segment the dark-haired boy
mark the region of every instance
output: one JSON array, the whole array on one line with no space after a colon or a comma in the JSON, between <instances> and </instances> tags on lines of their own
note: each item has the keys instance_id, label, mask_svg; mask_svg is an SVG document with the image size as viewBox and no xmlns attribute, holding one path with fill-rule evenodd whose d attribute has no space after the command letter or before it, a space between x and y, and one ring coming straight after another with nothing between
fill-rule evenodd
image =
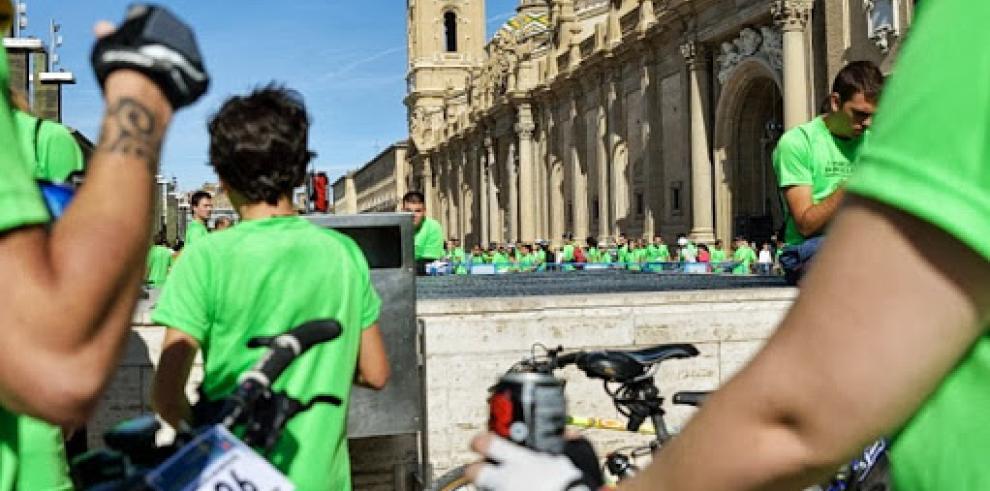
<instances>
[{"instance_id":1,"label":"dark-haired boy","mask_svg":"<svg viewBox=\"0 0 990 491\"><path fill-rule=\"evenodd\" d=\"M274 385L304 403L319 395L334 395L345 401L340 407L321 403L291 420L269 459L301 490L349 490L351 486L346 431L347 402L354 382L379 390L388 380L389 366L377 322L381 302L371 284L368 266L360 249L351 239L333 230L318 227L297 216L291 201L292 191L303 183L307 165L313 155L308 149L309 120L301 99L293 92L277 87L269 87L227 100L210 122L210 161L242 221L223 233L209 235L189 246L175 266L152 316L155 322L168 327L153 390L153 405L165 420L174 425L192 418L184 390L196 351L202 348L205 373L201 391L209 399L219 399L235 389L237 378L257 361L262 351L245 348L249 338L279 334L299 324L319 318L334 318L343 325L343 334L334 341L317 346L294 362Z\"/></svg>"},{"instance_id":2,"label":"dark-haired boy","mask_svg":"<svg viewBox=\"0 0 990 491\"><path fill-rule=\"evenodd\" d=\"M835 77L829 99L829 112L784 133L773 154L773 163L782 197L786 218L784 239L788 247L783 253L782 262L789 282L795 283L819 248L822 234L836 212L844 196L844 183L852 173L853 163L868 139L870 126L885 78L876 65L868 61L857 61L845 66Z\"/></svg>"}]
</instances>

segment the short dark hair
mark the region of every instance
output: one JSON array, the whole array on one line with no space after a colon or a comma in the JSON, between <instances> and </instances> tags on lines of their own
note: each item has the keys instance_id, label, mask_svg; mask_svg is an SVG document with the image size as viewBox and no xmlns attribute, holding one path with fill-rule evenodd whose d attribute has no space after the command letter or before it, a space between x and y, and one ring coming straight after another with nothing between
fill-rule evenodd
<instances>
[{"instance_id":1,"label":"short dark hair","mask_svg":"<svg viewBox=\"0 0 990 491\"><path fill-rule=\"evenodd\" d=\"M190 202L191 206L195 207L199 205L200 201L204 199L212 199L212 195L206 191L201 190L193 193L190 198Z\"/></svg>"},{"instance_id":2,"label":"short dark hair","mask_svg":"<svg viewBox=\"0 0 990 491\"><path fill-rule=\"evenodd\" d=\"M303 185L307 166L315 154L308 149L308 133L310 122L301 95L297 92L275 84L270 84L245 96L235 96L227 99L208 123L210 138L210 162L222 180L252 203L264 202L275 206L281 196L291 196L294 188Z\"/></svg>"},{"instance_id":3,"label":"short dark hair","mask_svg":"<svg viewBox=\"0 0 990 491\"><path fill-rule=\"evenodd\" d=\"M403 204L407 203L412 204L425 204L425 197L423 193L418 191L409 191L403 196L402 201Z\"/></svg>"},{"instance_id":4,"label":"short dark hair","mask_svg":"<svg viewBox=\"0 0 990 491\"><path fill-rule=\"evenodd\" d=\"M861 93L867 100L875 101L879 98L884 82L884 76L875 63L866 60L851 62L840 70L833 81L832 92L838 94L841 102L846 102L852 99L857 93Z\"/></svg>"}]
</instances>

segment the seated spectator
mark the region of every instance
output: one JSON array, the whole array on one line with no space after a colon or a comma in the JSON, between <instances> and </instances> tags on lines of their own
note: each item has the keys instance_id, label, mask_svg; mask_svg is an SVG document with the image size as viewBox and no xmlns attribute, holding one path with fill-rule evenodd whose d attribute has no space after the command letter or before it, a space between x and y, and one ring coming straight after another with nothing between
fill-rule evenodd
<instances>
[{"instance_id":1,"label":"seated spectator","mask_svg":"<svg viewBox=\"0 0 990 491\"><path fill-rule=\"evenodd\" d=\"M866 145L873 116L884 82L884 76L876 65L868 61L855 61L841 69L835 77L829 97L828 112L807 123L792 128L783 134L774 150L772 158L786 217L784 238L788 246L782 255L787 281L795 285L819 248L827 226L837 211L845 193L845 182L852 173L857 156Z\"/></svg>"},{"instance_id":2,"label":"seated spectator","mask_svg":"<svg viewBox=\"0 0 990 491\"><path fill-rule=\"evenodd\" d=\"M419 191L410 191L403 196L402 205L402 211L412 213L415 232L414 239L414 257L417 264L417 274L425 274L425 265L443 257L444 253L443 229L440 223L426 215L425 196Z\"/></svg>"},{"instance_id":3,"label":"seated spectator","mask_svg":"<svg viewBox=\"0 0 990 491\"><path fill-rule=\"evenodd\" d=\"M677 243L680 248L680 262L697 262L697 248L695 244L687 238L686 234L682 233L678 235Z\"/></svg>"},{"instance_id":4,"label":"seated spectator","mask_svg":"<svg viewBox=\"0 0 990 491\"><path fill-rule=\"evenodd\" d=\"M753 265L757 260L757 256L755 252L750 246L748 241L744 238L738 237L736 241L736 249L733 258L734 265L733 274L740 275L752 274L753 270Z\"/></svg>"},{"instance_id":5,"label":"seated spectator","mask_svg":"<svg viewBox=\"0 0 990 491\"><path fill-rule=\"evenodd\" d=\"M726 260L726 254L721 239L716 239L710 251L710 264L711 262L713 272L722 272L722 268L721 266Z\"/></svg>"},{"instance_id":6,"label":"seated spectator","mask_svg":"<svg viewBox=\"0 0 990 491\"><path fill-rule=\"evenodd\" d=\"M769 275L772 270L774 261L769 242L762 245L762 246L758 256L758 261L759 273L763 275Z\"/></svg>"},{"instance_id":7,"label":"seated spectator","mask_svg":"<svg viewBox=\"0 0 990 491\"><path fill-rule=\"evenodd\" d=\"M698 245L698 262L703 263L710 264L711 260L711 255L708 246L704 244Z\"/></svg>"}]
</instances>

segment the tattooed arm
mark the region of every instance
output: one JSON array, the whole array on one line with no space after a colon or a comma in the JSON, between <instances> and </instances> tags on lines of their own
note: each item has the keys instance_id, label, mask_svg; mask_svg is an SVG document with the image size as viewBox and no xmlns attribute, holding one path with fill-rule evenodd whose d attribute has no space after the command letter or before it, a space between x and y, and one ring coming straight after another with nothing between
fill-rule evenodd
<instances>
[{"instance_id":1,"label":"tattooed arm","mask_svg":"<svg viewBox=\"0 0 990 491\"><path fill-rule=\"evenodd\" d=\"M157 169L163 135L172 115L170 103L149 79L134 71L120 70L110 75L105 85L107 107L99 142L89 165L86 182L63 217L48 232L42 226L20 228L0 234L0 276L8 281L0 290L0 406L66 426L81 424L92 411L116 364L130 327L131 315L139 290L150 233L153 179Z\"/></svg>"}]
</instances>

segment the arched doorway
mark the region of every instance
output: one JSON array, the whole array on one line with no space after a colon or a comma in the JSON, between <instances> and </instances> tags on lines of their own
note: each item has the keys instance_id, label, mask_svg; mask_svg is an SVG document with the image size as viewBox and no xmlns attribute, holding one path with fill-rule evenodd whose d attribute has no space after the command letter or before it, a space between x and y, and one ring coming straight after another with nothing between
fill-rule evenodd
<instances>
[{"instance_id":1,"label":"arched doorway","mask_svg":"<svg viewBox=\"0 0 990 491\"><path fill-rule=\"evenodd\" d=\"M772 162L772 154L782 130L783 110L780 79L776 72L762 59L752 58L742 62L735 68L723 87L716 114L715 150L716 208L716 227L718 237L728 241L740 234L759 244L767 240L783 225L783 215Z\"/></svg>"}]
</instances>

